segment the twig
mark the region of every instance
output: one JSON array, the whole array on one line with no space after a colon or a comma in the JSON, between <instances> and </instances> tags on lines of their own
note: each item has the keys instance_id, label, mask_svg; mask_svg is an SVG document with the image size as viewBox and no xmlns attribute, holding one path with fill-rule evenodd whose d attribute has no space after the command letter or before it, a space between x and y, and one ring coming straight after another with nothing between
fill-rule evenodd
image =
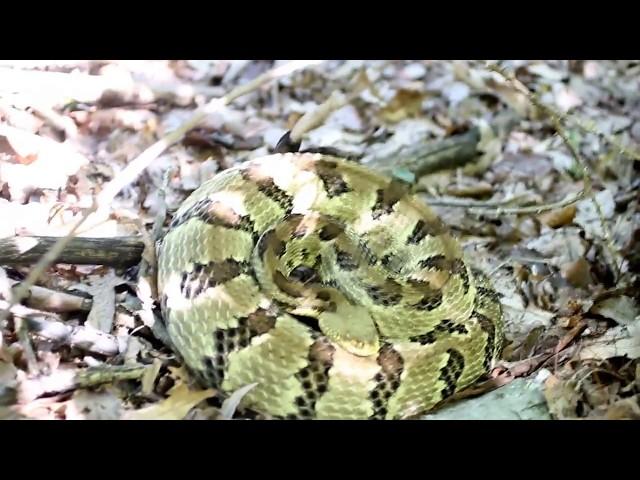
<instances>
[{"instance_id":1,"label":"twig","mask_svg":"<svg viewBox=\"0 0 640 480\"><path fill-rule=\"evenodd\" d=\"M45 71L30 71L1 67L0 74L2 81L0 85L0 95L11 98L15 91L31 103L37 103L43 106L51 106L62 105L70 100L75 100L79 102L96 102L107 90L131 91L133 86L128 82L117 84L113 77L75 73L68 73ZM43 88L44 84L48 88Z\"/></svg>"},{"instance_id":2,"label":"twig","mask_svg":"<svg viewBox=\"0 0 640 480\"><path fill-rule=\"evenodd\" d=\"M412 173L416 178L447 169L455 168L467 164L477 158L479 144L481 137L479 129L475 127L464 133L458 134L439 140L431 141L423 139L408 145L390 150L386 148L362 160L365 164L383 173L392 175L399 169L404 169Z\"/></svg>"},{"instance_id":3,"label":"twig","mask_svg":"<svg viewBox=\"0 0 640 480\"><path fill-rule=\"evenodd\" d=\"M425 197L425 202L432 206L460 207L465 208L493 209L500 206L514 203L526 197L526 195L522 194L511 198L492 201L483 201L455 199L445 199L441 197ZM426 190L416 189L415 192L423 192Z\"/></svg>"},{"instance_id":4,"label":"twig","mask_svg":"<svg viewBox=\"0 0 640 480\"><path fill-rule=\"evenodd\" d=\"M551 203L528 206L529 207L498 208L493 212L496 216L514 214L539 214L544 212L561 208L579 201L584 197L584 188L581 191L574 195L572 195L563 200ZM480 208L472 208L468 211L473 214L481 214L486 213Z\"/></svg>"},{"instance_id":5,"label":"twig","mask_svg":"<svg viewBox=\"0 0 640 480\"><path fill-rule=\"evenodd\" d=\"M349 103L350 95L349 97L338 91L334 91L325 101L314 109L306 113L299 119L291 130L290 137L292 143L297 143L301 141L305 133L318 127L335 111Z\"/></svg>"},{"instance_id":6,"label":"twig","mask_svg":"<svg viewBox=\"0 0 640 480\"><path fill-rule=\"evenodd\" d=\"M490 215L497 216L512 214L539 214L544 212L561 208L579 201L585 196L585 192L583 188L581 191L574 195L570 196L563 200L555 202L528 206L508 208L502 208L501 205L509 204L517 201L519 197L503 200L482 202L480 201L454 200L451 199L447 200L431 197L424 200L431 206L439 206L469 208L469 213L478 215L487 213L483 210L492 210Z\"/></svg>"}]
</instances>

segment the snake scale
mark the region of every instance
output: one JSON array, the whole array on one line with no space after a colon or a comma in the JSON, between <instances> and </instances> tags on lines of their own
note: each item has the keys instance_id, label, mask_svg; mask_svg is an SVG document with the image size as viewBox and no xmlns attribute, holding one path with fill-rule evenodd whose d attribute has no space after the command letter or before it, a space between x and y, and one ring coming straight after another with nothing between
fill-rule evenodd
<instances>
[{"instance_id":1,"label":"snake scale","mask_svg":"<svg viewBox=\"0 0 640 480\"><path fill-rule=\"evenodd\" d=\"M469 266L459 245L439 218L401 182L379 174L353 161L320 154L289 153L268 155L222 171L193 192L178 209L158 250L158 279L161 307L169 337L185 364L202 385L215 388L227 395L249 384L258 383L242 400L241 407L277 419L403 419L422 414L484 375L501 353L503 325L499 298L486 277Z\"/></svg>"}]
</instances>

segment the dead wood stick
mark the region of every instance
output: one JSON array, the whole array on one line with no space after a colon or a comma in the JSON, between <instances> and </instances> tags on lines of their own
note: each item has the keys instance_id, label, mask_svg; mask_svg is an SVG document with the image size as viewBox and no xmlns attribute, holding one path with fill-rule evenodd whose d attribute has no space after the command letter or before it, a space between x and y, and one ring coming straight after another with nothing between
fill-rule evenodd
<instances>
[{"instance_id":1,"label":"dead wood stick","mask_svg":"<svg viewBox=\"0 0 640 480\"><path fill-rule=\"evenodd\" d=\"M59 313L65 312L90 311L93 303L92 299L60 291L58 291L34 285L29 289L29 293L24 301L27 306L35 309Z\"/></svg>"},{"instance_id":2,"label":"dead wood stick","mask_svg":"<svg viewBox=\"0 0 640 480\"><path fill-rule=\"evenodd\" d=\"M121 349L117 337L115 336L90 327L67 325L61 322L48 320L31 316L26 321L27 327L30 332L48 340L81 349L81 350L109 357L119 354Z\"/></svg>"},{"instance_id":3,"label":"dead wood stick","mask_svg":"<svg viewBox=\"0 0 640 480\"><path fill-rule=\"evenodd\" d=\"M114 356L120 353L126 347L121 345L117 337L90 327L68 325L60 321L55 314L26 307L22 305L15 305L9 308L9 303L0 299L0 308L8 310L20 321L24 334L31 333L52 341L57 342L89 352L107 356Z\"/></svg>"},{"instance_id":4,"label":"dead wood stick","mask_svg":"<svg viewBox=\"0 0 640 480\"><path fill-rule=\"evenodd\" d=\"M382 155L379 154L367 160L367 165L383 173L392 174L396 170L403 168L414 174L416 178L430 174L445 169L460 167L474 160L478 154L478 144L480 140L480 131L476 128L472 128L467 132L439 140L421 142L407 146L401 150Z\"/></svg>"},{"instance_id":5,"label":"dead wood stick","mask_svg":"<svg viewBox=\"0 0 640 480\"><path fill-rule=\"evenodd\" d=\"M62 393L81 388L88 388L124 380L136 380L141 378L149 367L144 365L132 365L114 366L109 365L105 366L92 367L82 370L64 370L60 369L50 375L25 380L20 384L19 391L20 403L26 404L42 396Z\"/></svg>"},{"instance_id":6,"label":"dead wood stick","mask_svg":"<svg viewBox=\"0 0 640 480\"><path fill-rule=\"evenodd\" d=\"M56 258L55 262L60 263L86 265L106 265L116 267L127 267L137 264L140 260L144 245L141 238L136 236L128 237L97 238L89 237L77 237L72 239ZM37 262L61 237L41 236L29 236L27 237L10 237L0 239L0 265L10 265L31 264Z\"/></svg>"}]
</instances>

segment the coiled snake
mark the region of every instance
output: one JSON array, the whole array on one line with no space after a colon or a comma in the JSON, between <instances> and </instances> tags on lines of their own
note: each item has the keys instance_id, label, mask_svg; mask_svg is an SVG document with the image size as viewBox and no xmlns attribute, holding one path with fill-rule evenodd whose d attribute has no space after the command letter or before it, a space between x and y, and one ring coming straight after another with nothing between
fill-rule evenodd
<instances>
[{"instance_id":1,"label":"coiled snake","mask_svg":"<svg viewBox=\"0 0 640 480\"><path fill-rule=\"evenodd\" d=\"M243 399L242 406L276 419L400 419L422 414L483 376L500 353L502 342L502 313L498 297L484 276L469 267L459 246L441 220L400 182L377 174L354 162L326 155L294 153L266 156L223 171L192 193L179 208L158 251L158 281L163 315L170 338L180 356L199 381L228 394L248 384L258 383Z\"/></svg>"}]
</instances>

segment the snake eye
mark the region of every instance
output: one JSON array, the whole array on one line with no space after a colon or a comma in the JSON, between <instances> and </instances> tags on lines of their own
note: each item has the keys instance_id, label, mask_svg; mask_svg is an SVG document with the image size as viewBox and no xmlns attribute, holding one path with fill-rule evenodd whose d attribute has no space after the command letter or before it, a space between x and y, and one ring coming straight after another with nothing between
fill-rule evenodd
<instances>
[{"instance_id":1,"label":"snake eye","mask_svg":"<svg viewBox=\"0 0 640 480\"><path fill-rule=\"evenodd\" d=\"M313 269L309 267L303 266L298 266L293 269L289 275L291 279L299 281L303 283L306 283L312 280L317 278L317 272Z\"/></svg>"}]
</instances>

